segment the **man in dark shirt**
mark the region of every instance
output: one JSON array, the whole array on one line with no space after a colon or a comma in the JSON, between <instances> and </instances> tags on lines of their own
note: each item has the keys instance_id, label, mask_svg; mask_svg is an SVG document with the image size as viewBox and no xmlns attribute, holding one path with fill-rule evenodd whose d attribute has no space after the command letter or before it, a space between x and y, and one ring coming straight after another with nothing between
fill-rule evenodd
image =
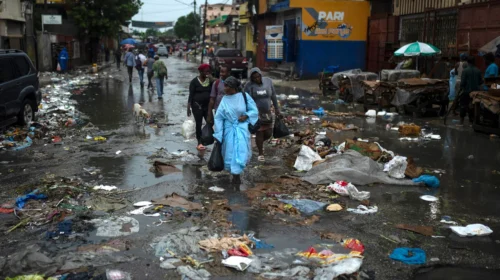
<instances>
[{"instance_id":1,"label":"man in dark shirt","mask_svg":"<svg viewBox=\"0 0 500 280\"><path fill-rule=\"evenodd\" d=\"M230 76L230 70L228 66L224 64L219 67L220 74L219 75L220 78L218 79L213 83L211 92L210 97L210 102L208 108L209 109L208 114L208 122L213 123L214 119L214 115L213 110L217 111L217 109L221 101L223 96L225 95L224 90L224 80Z\"/></svg>"},{"instance_id":2,"label":"man in dark shirt","mask_svg":"<svg viewBox=\"0 0 500 280\"><path fill-rule=\"evenodd\" d=\"M464 119L468 112L469 117L469 121L472 125L473 119L473 113L470 107L471 100L470 95L471 92L480 90L480 85L483 84L483 79L480 71L475 65L475 61L474 56L469 56L467 63L468 67L463 70L461 80L460 87L462 91L460 98L460 125L464 125Z\"/></svg>"}]
</instances>

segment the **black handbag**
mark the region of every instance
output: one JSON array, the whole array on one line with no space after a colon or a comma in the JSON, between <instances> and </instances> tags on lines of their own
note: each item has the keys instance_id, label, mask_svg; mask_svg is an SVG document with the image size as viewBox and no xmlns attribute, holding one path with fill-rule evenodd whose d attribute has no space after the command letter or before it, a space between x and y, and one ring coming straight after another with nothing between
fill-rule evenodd
<instances>
[{"instance_id":1,"label":"black handbag","mask_svg":"<svg viewBox=\"0 0 500 280\"><path fill-rule=\"evenodd\" d=\"M249 122L248 128L250 133L252 134L256 134L259 130L261 126L260 119L253 125L250 123ZM246 107L246 111L248 111L248 103L246 93L242 92L242 94L244 98Z\"/></svg>"},{"instance_id":2,"label":"black handbag","mask_svg":"<svg viewBox=\"0 0 500 280\"><path fill-rule=\"evenodd\" d=\"M224 160L222 154L222 144L217 141L214 145L211 155L208 162L207 166L209 170L215 172L219 172L224 170Z\"/></svg>"}]
</instances>

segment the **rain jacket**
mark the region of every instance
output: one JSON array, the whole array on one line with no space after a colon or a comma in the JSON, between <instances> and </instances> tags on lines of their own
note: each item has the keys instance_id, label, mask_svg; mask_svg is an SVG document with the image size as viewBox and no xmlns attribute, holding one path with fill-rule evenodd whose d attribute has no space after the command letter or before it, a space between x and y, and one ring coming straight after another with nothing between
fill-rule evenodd
<instances>
[{"instance_id":1,"label":"rain jacket","mask_svg":"<svg viewBox=\"0 0 500 280\"><path fill-rule=\"evenodd\" d=\"M263 77L260 69L256 67L251 69L249 74L250 78L253 73L259 73L262 77L262 83L263 84L259 85L251 81L251 78L245 86L244 91L248 93L254 100L258 108L261 113L266 113L270 112L271 101L276 110L278 109L278 105L275 88L274 89L273 83L271 79L267 77Z\"/></svg>"},{"instance_id":2,"label":"rain jacket","mask_svg":"<svg viewBox=\"0 0 500 280\"><path fill-rule=\"evenodd\" d=\"M64 47L60 53L59 55L58 62L60 65L61 71L66 71L67 69L67 64L69 57L69 55L66 48Z\"/></svg>"},{"instance_id":3,"label":"rain jacket","mask_svg":"<svg viewBox=\"0 0 500 280\"><path fill-rule=\"evenodd\" d=\"M241 92L233 95L224 95L215 115L215 129L214 136L222 145L222 153L226 170L230 171L231 174L237 175L241 174L251 158L251 135L248 129L248 123L255 125L258 119L258 110L256 105L252 98L247 93L247 104L245 104L245 100ZM238 118L243 115L247 115L248 119L244 122L239 122Z\"/></svg>"}]
</instances>

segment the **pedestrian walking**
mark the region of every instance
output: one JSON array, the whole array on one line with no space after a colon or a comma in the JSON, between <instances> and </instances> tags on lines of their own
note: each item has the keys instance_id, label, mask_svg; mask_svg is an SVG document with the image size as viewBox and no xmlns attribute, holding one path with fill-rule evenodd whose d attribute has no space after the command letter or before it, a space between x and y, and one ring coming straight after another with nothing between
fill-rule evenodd
<instances>
[{"instance_id":1,"label":"pedestrian walking","mask_svg":"<svg viewBox=\"0 0 500 280\"><path fill-rule=\"evenodd\" d=\"M264 141L270 139L273 133L273 129L272 125L273 121L273 117L271 109L271 102L272 102L276 116L281 116L276 96L276 93L271 79L267 77L262 77L262 72L258 67L250 69L250 81L245 86L244 92L249 94L255 102L259 111L259 119L260 127L256 135L256 143L259 152L258 161L264 162L265 160L263 146Z\"/></svg>"},{"instance_id":2,"label":"pedestrian walking","mask_svg":"<svg viewBox=\"0 0 500 280\"><path fill-rule=\"evenodd\" d=\"M251 158L251 135L248 128L249 124L255 125L258 120L259 111L255 102L247 93L241 91L241 84L239 80L233 77L228 77L224 82L224 90L225 94L220 103L215 116L215 126L214 137L218 142L222 144L222 153L225 169L229 171L233 176L233 181L240 182L240 175L244 170Z\"/></svg>"},{"instance_id":3,"label":"pedestrian walking","mask_svg":"<svg viewBox=\"0 0 500 280\"><path fill-rule=\"evenodd\" d=\"M144 74L145 70L143 66L146 60L146 56L143 55L141 50L139 52L135 58L135 66L138 72L139 77L140 81L140 86L143 87L144 85Z\"/></svg>"},{"instance_id":4,"label":"pedestrian walking","mask_svg":"<svg viewBox=\"0 0 500 280\"><path fill-rule=\"evenodd\" d=\"M478 91L480 89L480 85L483 84L483 79L480 71L475 65L475 61L474 56L469 56L467 60L467 68L464 69L462 73L460 87L461 91L460 102L460 125L464 125L464 119L468 113L469 121L472 125L473 119L473 113L471 107L471 102L470 93L474 91Z\"/></svg>"},{"instance_id":5,"label":"pedestrian walking","mask_svg":"<svg viewBox=\"0 0 500 280\"><path fill-rule=\"evenodd\" d=\"M201 137L202 123L204 118L206 122L208 118L208 106L210 101L210 97L212 86L212 82L210 78L210 66L207 64L203 64L198 67L199 76L192 80L189 86L189 95L187 107L187 116L190 117L192 112L194 117L196 125L196 137L198 141L197 150L205 150L206 148L202 145L201 141Z\"/></svg>"},{"instance_id":6,"label":"pedestrian walking","mask_svg":"<svg viewBox=\"0 0 500 280\"><path fill-rule=\"evenodd\" d=\"M126 54L125 55L124 60L124 64L127 68L129 79L130 84L132 81L133 69L135 65L135 57L131 48L130 48Z\"/></svg>"},{"instance_id":7,"label":"pedestrian walking","mask_svg":"<svg viewBox=\"0 0 500 280\"><path fill-rule=\"evenodd\" d=\"M216 111L224 95L225 95L224 90L224 80L228 78L230 74L230 68L224 64L219 67L220 78L213 83L210 96L210 100L208 108L208 122L213 124L215 112Z\"/></svg>"},{"instance_id":8,"label":"pedestrian walking","mask_svg":"<svg viewBox=\"0 0 500 280\"><path fill-rule=\"evenodd\" d=\"M159 56L157 55L154 57L155 61L152 67L152 68L154 72L154 76L156 80L157 87L157 91L158 99L163 99L163 97L162 97L164 93L163 89L164 87L164 79L168 79L168 73L167 68L163 61L161 61Z\"/></svg>"},{"instance_id":9,"label":"pedestrian walking","mask_svg":"<svg viewBox=\"0 0 500 280\"><path fill-rule=\"evenodd\" d=\"M115 50L114 57L115 55L115 60L117 67L118 70L121 71L120 65L121 67L121 61L122 53L120 48L119 47Z\"/></svg>"},{"instance_id":10,"label":"pedestrian walking","mask_svg":"<svg viewBox=\"0 0 500 280\"><path fill-rule=\"evenodd\" d=\"M147 88L149 89L153 89L154 88L153 86L152 79L154 75L153 66L155 60L153 56L149 56L144 63L143 66L146 66L147 68L146 74L148 79L148 84Z\"/></svg>"}]
</instances>

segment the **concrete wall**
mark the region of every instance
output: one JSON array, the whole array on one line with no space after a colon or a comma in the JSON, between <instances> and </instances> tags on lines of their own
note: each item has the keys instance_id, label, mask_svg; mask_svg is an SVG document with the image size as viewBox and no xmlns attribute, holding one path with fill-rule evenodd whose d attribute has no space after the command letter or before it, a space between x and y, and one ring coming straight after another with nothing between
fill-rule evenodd
<instances>
[{"instance_id":1,"label":"concrete wall","mask_svg":"<svg viewBox=\"0 0 500 280\"><path fill-rule=\"evenodd\" d=\"M22 5L20 0L2 0L0 6L0 19L2 19L20 21L24 22L25 20L22 9Z\"/></svg>"},{"instance_id":2,"label":"concrete wall","mask_svg":"<svg viewBox=\"0 0 500 280\"><path fill-rule=\"evenodd\" d=\"M51 51L51 35L46 33L42 35L41 32L37 32L38 55L39 59L39 71L52 71L53 69ZM54 37L53 34L52 37Z\"/></svg>"}]
</instances>

